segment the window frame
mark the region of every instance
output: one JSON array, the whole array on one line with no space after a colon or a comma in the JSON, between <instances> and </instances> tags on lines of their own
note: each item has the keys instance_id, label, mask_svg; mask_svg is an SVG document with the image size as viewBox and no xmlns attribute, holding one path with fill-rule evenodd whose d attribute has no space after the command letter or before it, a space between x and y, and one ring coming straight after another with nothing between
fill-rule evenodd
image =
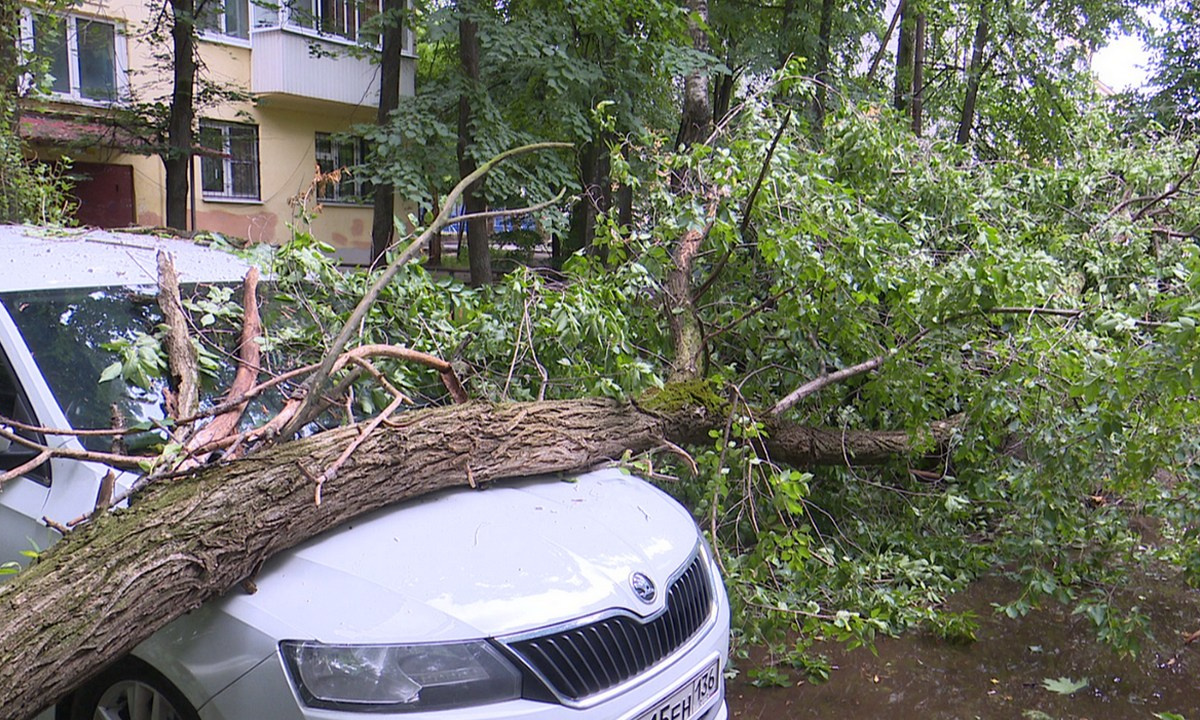
<instances>
[{"instance_id":1,"label":"window frame","mask_svg":"<svg viewBox=\"0 0 1200 720\"><path fill-rule=\"evenodd\" d=\"M200 152L201 162L199 183L204 201L256 203L261 203L262 192L261 157L258 125L206 118L199 120L198 144L203 144L205 130L220 130L221 148L211 147ZM253 159L235 158L233 150L234 133L237 131L246 131L253 139ZM239 191L235 186L237 175L234 169L238 166L249 166L253 165L254 190L252 194L243 190ZM208 189L205 185L207 163L221 162L222 189L218 191Z\"/></svg>"},{"instance_id":2,"label":"window frame","mask_svg":"<svg viewBox=\"0 0 1200 720\"><path fill-rule=\"evenodd\" d=\"M363 137L352 137L326 132L315 132L314 137L314 153L316 162L322 173L345 168L351 171L348 176L336 183L327 183L318 188L317 197L323 205L369 206L373 204L374 185L370 180L357 176L355 170L364 166L366 158L370 151L369 143ZM343 155L343 150L350 150L353 162L347 162ZM329 152L323 154L321 148L322 140L329 144ZM322 164L323 159L328 163L328 167ZM348 185L353 192L345 191Z\"/></svg>"},{"instance_id":3,"label":"window frame","mask_svg":"<svg viewBox=\"0 0 1200 720\"><path fill-rule=\"evenodd\" d=\"M37 39L35 29L35 16L56 19L64 23L64 40L67 52L66 61L68 74L66 91L50 89L46 92L50 98L80 104L106 107L126 103L129 99L129 71L127 38L124 23L116 19L71 13L36 13L30 8L21 8L21 50L31 57L37 56ZM82 85L82 68L80 63L79 26L81 22L112 27L113 96L106 98L98 98L85 95ZM39 85L36 79L28 74L22 81L22 90L27 91Z\"/></svg>"},{"instance_id":4,"label":"window frame","mask_svg":"<svg viewBox=\"0 0 1200 720\"><path fill-rule=\"evenodd\" d=\"M250 33L253 27L251 0L206 0L218 8L214 11L206 8L207 13L197 18L196 26L199 38L205 40L250 47ZM243 16L244 24L243 30L244 34L229 33L229 6L235 3L240 3L244 8ZM215 22L215 26L207 26L203 24L210 16Z\"/></svg>"},{"instance_id":5,"label":"window frame","mask_svg":"<svg viewBox=\"0 0 1200 720\"><path fill-rule=\"evenodd\" d=\"M368 0L286 0L282 5L283 17L285 26L304 33L314 33L318 36L335 42L352 43L362 42L361 32L363 24L371 16L363 17L362 4ZM374 14L383 13L383 0L375 0ZM349 11L353 7L353 34L349 35L348 21L351 16ZM332 18L326 16L327 7L332 9L333 14ZM341 11L340 17L337 11L340 7Z\"/></svg>"}]
</instances>

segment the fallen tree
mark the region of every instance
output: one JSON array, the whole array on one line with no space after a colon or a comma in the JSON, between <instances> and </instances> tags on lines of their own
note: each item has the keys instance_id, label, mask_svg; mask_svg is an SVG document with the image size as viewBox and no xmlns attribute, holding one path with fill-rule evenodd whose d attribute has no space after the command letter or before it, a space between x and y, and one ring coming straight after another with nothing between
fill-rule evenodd
<instances>
[{"instance_id":1,"label":"fallen tree","mask_svg":"<svg viewBox=\"0 0 1200 720\"><path fill-rule=\"evenodd\" d=\"M668 412L604 398L500 405L473 403L404 413L361 438L362 426L341 428L273 447L270 453L257 454L154 485L137 495L129 508L106 515L75 530L42 560L21 573L0 595L0 685L6 689L0 701L0 717L29 718L175 618L249 579L270 556L371 510L444 488L485 484L511 477L578 471L669 443L687 444L726 421L718 408L687 402ZM907 435L817 431L780 424L778 436L769 441L772 453L808 463L843 463L846 457L875 460L909 448ZM313 502L318 476L335 463L348 444L362 439L349 462L323 484L321 504ZM82 593L72 578L104 578Z\"/></svg>"},{"instance_id":2,"label":"fallen tree","mask_svg":"<svg viewBox=\"0 0 1200 720\"><path fill-rule=\"evenodd\" d=\"M542 144L504 153L461 182L430 227L399 253L366 293L317 363L256 385L261 366L255 271L246 277L238 373L221 404L197 415L195 353L184 329L190 324L182 312L177 278L168 258L159 256L159 302L170 329L165 346L173 389L165 398L180 455L162 456L123 509L112 511L112 477L105 480L94 512L67 527L55 519L46 519L67 536L0 591L0 718L27 718L53 703L178 616L243 583L251 588L255 571L271 556L366 512L437 490L460 486L478 487L508 478L573 472L649 450L705 443L727 423L736 406L700 377L703 339L689 287L694 254L709 230L686 233L671 277L672 335L677 351L672 383L633 402L594 398L510 404L469 403L449 362L391 345L363 345L347 350L369 309L396 274L450 218L450 209L462 190L508 156L560 145ZM800 465L877 463L946 441L953 428L940 424L917 438L905 432L840 431L802 427L768 411L762 415L761 451L781 462ZM288 442L365 372L395 398L388 407L367 421ZM456 405L396 414L406 399L371 363L379 357L413 361L435 369ZM54 456L96 460L127 469L137 468L146 458L115 453L93 453L42 446L5 427L33 429L49 435L71 433L69 429L29 428L12 419L0 419L0 436L38 451L34 461L0 476L0 483ZM278 383L284 376L306 377L298 392L262 427L240 432L235 429L250 397Z\"/></svg>"}]
</instances>

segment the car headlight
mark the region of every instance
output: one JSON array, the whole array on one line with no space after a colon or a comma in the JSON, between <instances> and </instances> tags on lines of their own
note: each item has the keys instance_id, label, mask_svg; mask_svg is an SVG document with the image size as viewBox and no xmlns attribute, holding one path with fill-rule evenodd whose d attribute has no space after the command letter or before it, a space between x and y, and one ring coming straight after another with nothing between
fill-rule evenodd
<instances>
[{"instance_id":1,"label":"car headlight","mask_svg":"<svg viewBox=\"0 0 1200 720\"><path fill-rule=\"evenodd\" d=\"M284 641L279 645L288 671L305 704L311 707L347 710L404 712L465 707L519 698L521 694L521 676L518 670L486 641L433 644L395 645L356 645L293 641Z\"/></svg>"}]
</instances>

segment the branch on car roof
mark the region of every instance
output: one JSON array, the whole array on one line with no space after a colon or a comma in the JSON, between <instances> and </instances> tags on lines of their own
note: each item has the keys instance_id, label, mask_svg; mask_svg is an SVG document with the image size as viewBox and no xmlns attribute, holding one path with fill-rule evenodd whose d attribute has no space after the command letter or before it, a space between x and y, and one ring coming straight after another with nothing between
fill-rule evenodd
<instances>
[{"instance_id":1,"label":"branch on car roof","mask_svg":"<svg viewBox=\"0 0 1200 720\"><path fill-rule=\"evenodd\" d=\"M25 474L34 470L49 460L52 456L51 452L48 448L41 451L39 454L29 461L20 465L13 469L0 474L0 489L3 489L4 484L9 480Z\"/></svg>"},{"instance_id":2,"label":"branch on car roof","mask_svg":"<svg viewBox=\"0 0 1200 720\"><path fill-rule=\"evenodd\" d=\"M38 456L14 469L0 474L0 488L9 480L33 470L55 457L102 463L119 469L138 469L147 458L143 456L125 455L113 453L96 452L65 447L51 447L25 437L6 426L18 426L0 415L0 439L4 439L39 452ZM71 435L71 431L53 431L48 434Z\"/></svg>"},{"instance_id":3,"label":"branch on car roof","mask_svg":"<svg viewBox=\"0 0 1200 720\"><path fill-rule=\"evenodd\" d=\"M217 416L206 428L220 421L231 423L230 431L206 433L204 442L187 441L176 462L156 464L149 479L177 476L203 464L214 452L225 450L227 455L240 455L229 450L244 448L277 436L281 428L294 417L301 404L298 399L290 399L281 411L265 425L240 433L234 432L247 401L286 380L314 372L319 367L314 364L285 373L241 391L241 382L236 376L225 401L212 409L183 418L175 423L176 427L193 423L206 417ZM145 430L125 428L103 429L80 429L52 428L28 424L0 415L0 437L39 452L36 457L14 469L0 473L0 488L10 479L29 472L56 457L101 463L119 469L144 471L156 456L98 452L65 447L52 447L20 435L16 431L51 436L120 436ZM437 371L443 384L456 403L466 403L468 397L451 363L430 354L395 345L371 344L357 347L342 353L334 362L332 373L336 374L353 364L355 373L366 364L378 379L383 375L367 361L371 358L387 358L416 363ZM243 357L246 368L257 369L258 361L253 350L247 350L247 345L258 348L257 342L244 342L262 332L260 324L257 330L243 328ZM338 385L318 408L322 410L344 393L356 375L351 375ZM112 498L114 504L125 500L127 493ZM384 385L394 396L399 391L384 381ZM135 484L134 490L147 484L144 480Z\"/></svg>"},{"instance_id":4,"label":"branch on car roof","mask_svg":"<svg viewBox=\"0 0 1200 720\"><path fill-rule=\"evenodd\" d=\"M228 408L213 417L212 421L196 429L184 444L184 448L189 454L220 439L234 435L249 403L248 393L255 385L260 372L261 350L259 340L262 335L261 318L258 309L257 288L260 274L256 267L251 267L244 278L242 303L243 313L242 327L238 351L238 367L225 397ZM203 463L204 459L191 456L181 465L181 469ZM238 402L228 402L233 398L245 398Z\"/></svg>"},{"instance_id":5,"label":"branch on car roof","mask_svg":"<svg viewBox=\"0 0 1200 720\"><path fill-rule=\"evenodd\" d=\"M198 352L188 331L188 318L182 304L178 275L171 254L161 250L157 254L158 280L158 300L167 330L163 345L168 361L168 375L170 392L164 391L168 416L174 419L195 415L199 406ZM183 426L177 426L176 439L183 440Z\"/></svg>"}]
</instances>

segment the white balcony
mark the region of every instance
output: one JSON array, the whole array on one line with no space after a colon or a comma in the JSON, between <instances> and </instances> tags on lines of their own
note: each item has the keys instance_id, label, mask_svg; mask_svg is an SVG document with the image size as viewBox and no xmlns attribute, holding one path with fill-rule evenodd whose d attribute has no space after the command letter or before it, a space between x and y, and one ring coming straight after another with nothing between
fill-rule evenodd
<instances>
[{"instance_id":1,"label":"white balcony","mask_svg":"<svg viewBox=\"0 0 1200 720\"><path fill-rule=\"evenodd\" d=\"M284 26L257 28L251 31L251 92L263 96L285 96L297 99L312 99L354 106L374 106L378 104L379 90L379 65L367 58L350 56L348 44L323 38L310 31ZM401 93L412 94L415 79L413 60L406 57L402 62Z\"/></svg>"}]
</instances>

